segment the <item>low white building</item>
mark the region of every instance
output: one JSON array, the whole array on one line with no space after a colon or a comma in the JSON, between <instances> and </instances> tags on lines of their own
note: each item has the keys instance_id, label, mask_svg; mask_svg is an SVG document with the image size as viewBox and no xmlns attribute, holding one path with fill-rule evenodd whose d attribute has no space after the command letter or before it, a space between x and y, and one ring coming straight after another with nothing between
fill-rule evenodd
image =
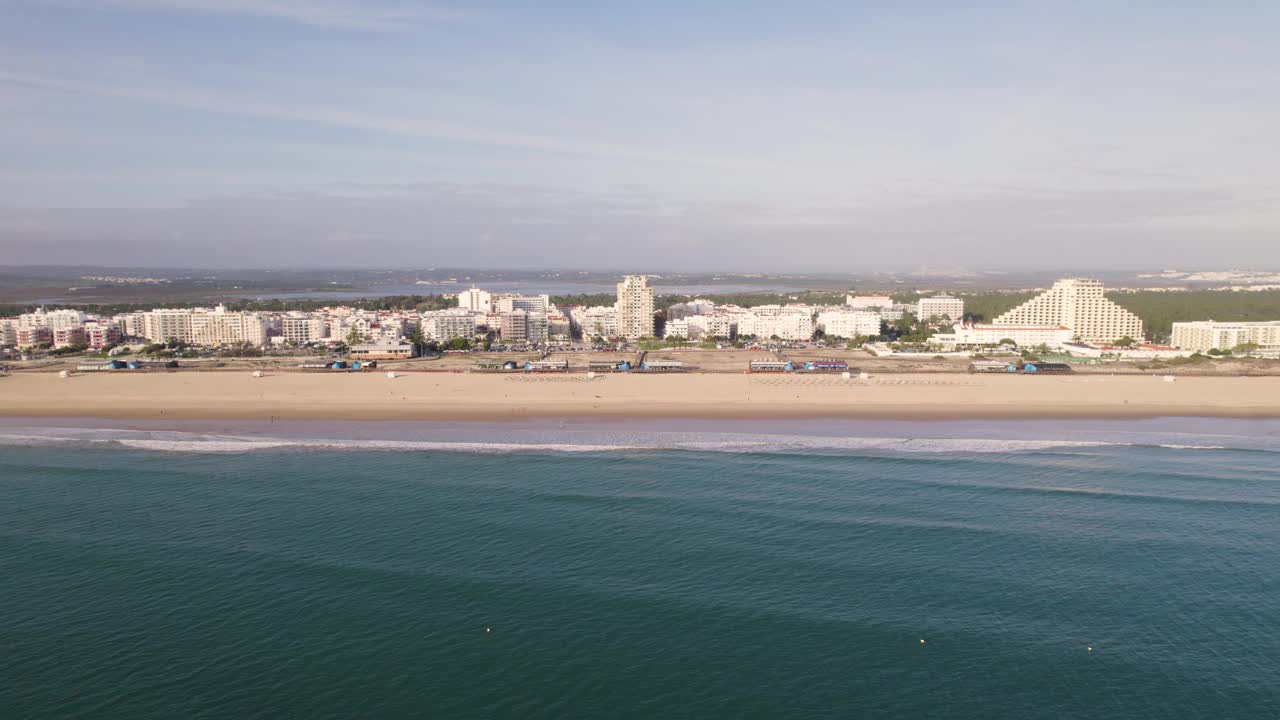
<instances>
[{"instance_id":1,"label":"low white building","mask_svg":"<svg viewBox=\"0 0 1280 720\"><path fill-rule=\"evenodd\" d=\"M677 319L669 320L665 323L664 334L664 338L683 338L687 339L689 336L689 323L687 319Z\"/></svg>"},{"instance_id":2,"label":"low white building","mask_svg":"<svg viewBox=\"0 0 1280 720\"><path fill-rule=\"evenodd\" d=\"M349 356L353 359L370 360L408 359L416 356L416 349L411 343L401 342L381 342L377 343L351 345L349 351Z\"/></svg>"},{"instance_id":3,"label":"low white building","mask_svg":"<svg viewBox=\"0 0 1280 720\"><path fill-rule=\"evenodd\" d=\"M816 325L827 337L838 337L850 339L858 337L869 337L879 335L881 330L881 317L878 312L870 310L859 310L839 308L834 308L818 312Z\"/></svg>"},{"instance_id":4,"label":"low white building","mask_svg":"<svg viewBox=\"0 0 1280 720\"><path fill-rule=\"evenodd\" d=\"M1241 345L1257 345L1259 349L1264 351L1280 348L1280 321L1252 322L1219 322L1210 321L1180 322L1173 322L1171 344L1177 348L1197 352L1207 352L1211 350L1231 350Z\"/></svg>"},{"instance_id":5,"label":"low white building","mask_svg":"<svg viewBox=\"0 0 1280 720\"><path fill-rule=\"evenodd\" d=\"M930 340L941 345L957 348L968 348L999 345L1006 340L1012 340L1018 347L1034 347L1042 345L1059 350L1066 344L1072 342L1073 332L1065 327L967 324L956 327L952 333L941 333L933 335Z\"/></svg>"}]
</instances>

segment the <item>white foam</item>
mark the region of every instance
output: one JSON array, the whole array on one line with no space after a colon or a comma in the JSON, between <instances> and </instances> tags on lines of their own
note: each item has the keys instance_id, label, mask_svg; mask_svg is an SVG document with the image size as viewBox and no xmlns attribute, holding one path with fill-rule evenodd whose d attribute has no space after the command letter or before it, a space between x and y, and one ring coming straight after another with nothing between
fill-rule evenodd
<instances>
[{"instance_id":1,"label":"white foam","mask_svg":"<svg viewBox=\"0 0 1280 720\"><path fill-rule=\"evenodd\" d=\"M697 432L685 433L665 431L616 433L584 431L524 434L493 431L492 441L456 441L444 439L355 439L236 436L193 432L128 430L91 428L15 428L12 432L0 433L0 445L51 445L72 444L99 446L106 444L154 452L215 453L242 453L295 448L326 450L483 453L488 454L534 453L597 453L678 450L701 452L829 455L883 452L897 454L1003 454L1141 445L1182 450L1228 450L1222 445L1164 444L1063 439L922 438L890 437L844 437L834 436Z\"/></svg>"}]
</instances>

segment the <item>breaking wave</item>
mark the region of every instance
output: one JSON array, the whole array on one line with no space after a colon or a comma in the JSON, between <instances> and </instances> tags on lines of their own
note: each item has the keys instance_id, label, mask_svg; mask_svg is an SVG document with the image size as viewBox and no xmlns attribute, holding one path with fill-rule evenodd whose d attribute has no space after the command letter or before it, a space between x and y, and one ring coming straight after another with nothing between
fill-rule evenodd
<instances>
[{"instance_id":1,"label":"breaking wave","mask_svg":"<svg viewBox=\"0 0 1280 720\"><path fill-rule=\"evenodd\" d=\"M0 445L110 447L173 453L241 453L296 449L340 451L449 452L488 454L537 453L600 453L657 451L830 455L863 453L920 454L1010 454L1034 452L1070 452L1119 447L1145 447L1184 451L1241 450L1273 450L1268 448L1192 444L1051 439L853 437L695 432L691 433L659 432L609 433L576 432L560 433L555 438L497 437L491 440L463 441L440 439L390 439L283 437L258 437L189 432L79 428L15 428L8 432L0 432Z\"/></svg>"}]
</instances>

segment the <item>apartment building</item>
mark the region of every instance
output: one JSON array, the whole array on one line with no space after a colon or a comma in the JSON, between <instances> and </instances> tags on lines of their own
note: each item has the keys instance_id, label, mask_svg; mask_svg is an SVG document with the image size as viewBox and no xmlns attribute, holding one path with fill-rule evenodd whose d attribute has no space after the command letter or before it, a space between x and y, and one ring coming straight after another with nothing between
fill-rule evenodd
<instances>
[{"instance_id":1,"label":"apartment building","mask_svg":"<svg viewBox=\"0 0 1280 720\"><path fill-rule=\"evenodd\" d=\"M49 311L39 308L35 312L23 314L18 317L19 328L46 328L53 330L76 328L81 327L87 319L84 313L78 310L70 309L61 309Z\"/></svg>"},{"instance_id":2,"label":"apartment building","mask_svg":"<svg viewBox=\"0 0 1280 720\"><path fill-rule=\"evenodd\" d=\"M624 277L623 281L617 284L617 307L619 331L621 337L632 339L654 335L654 321L655 293L653 288L649 286L645 276L630 275Z\"/></svg>"},{"instance_id":3,"label":"apartment building","mask_svg":"<svg viewBox=\"0 0 1280 720\"><path fill-rule=\"evenodd\" d=\"M18 345L18 320L15 318L4 318L0 320L0 347L12 347Z\"/></svg>"},{"instance_id":4,"label":"apartment building","mask_svg":"<svg viewBox=\"0 0 1280 720\"><path fill-rule=\"evenodd\" d=\"M281 336L284 342L295 345L303 345L309 343L321 341L328 336L328 326L323 317L299 313L292 313L284 316L280 319L280 326Z\"/></svg>"},{"instance_id":5,"label":"apartment building","mask_svg":"<svg viewBox=\"0 0 1280 720\"><path fill-rule=\"evenodd\" d=\"M519 309L530 313L545 314L551 306L548 295L501 295L493 299L493 309L499 313L509 313Z\"/></svg>"},{"instance_id":6,"label":"apartment building","mask_svg":"<svg viewBox=\"0 0 1280 720\"><path fill-rule=\"evenodd\" d=\"M753 336L760 339L778 338L789 341L802 341L811 339L815 330L812 307L800 305L783 306L772 305L770 306L758 306L743 312L737 317L737 331L739 336Z\"/></svg>"},{"instance_id":7,"label":"apartment building","mask_svg":"<svg viewBox=\"0 0 1280 720\"><path fill-rule=\"evenodd\" d=\"M578 337L589 338L599 337L606 338L619 336L618 314L615 306L578 306L566 309L571 326L572 333Z\"/></svg>"},{"instance_id":8,"label":"apartment building","mask_svg":"<svg viewBox=\"0 0 1280 720\"><path fill-rule=\"evenodd\" d=\"M715 337L730 339L738 333L737 317L734 313L720 311L713 313L695 315L685 318L689 338Z\"/></svg>"},{"instance_id":9,"label":"apartment building","mask_svg":"<svg viewBox=\"0 0 1280 720\"><path fill-rule=\"evenodd\" d=\"M83 328L85 336L85 342L89 348L96 350L119 343L122 339L122 333L118 324L113 321L87 321Z\"/></svg>"},{"instance_id":10,"label":"apartment building","mask_svg":"<svg viewBox=\"0 0 1280 720\"><path fill-rule=\"evenodd\" d=\"M469 309L450 310L425 312L420 317L420 328L423 335L429 339L445 342L459 338L473 338L476 334L476 317Z\"/></svg>"},{"instance_id":11,"label":"apartment building","mask_svg":"<svg viewBox=\"0 0 1280 720\"><path fill-rule=\"evenodd\" d=\"M994 319L993 325L1015 326L1064 327L1070 329L1075 337L1087 342L1110 342L1125 337L1139 339L1143 338L1143 325L1140 318L1106 298L1101 280L1069 278L1059 280L1048 290Z\"/></svg>"},{"instance_id":12,"label":"apartment building","mask_svg":"<svg viewBox=\"0 0 1280 720\"><path fill-rule=\"evenodd\" d=\"M507 343L545 343L548 339L548 325L546 315L518 309L500 315L500 333L503 341Z\"/></svg>"},{"instance_id":13,"label":"apartment building","mask_svg":"<svg viewBox=\"0 0 1280 720\"><path fill-rule=\"evenodd\" d=\"M687 339L689 336L689 323L686 318L667 320L664 329L664 337L669 338L683 338Z\"/></svg>"},{"instance_id":14,"label":"apartment building","mask_svg":"<svg viewBox=\"0 0 1280 720\"><path fill-rule=\"evenodd\" d=\"M858 337L869 337L879 335L881 331L881 318L880 313L873 310L860 310L841 308L831 308L818 313L816 321L816 327L829 337L838 337L851 339Z\"/></svg>"},{"instance_id":15,"label":"apartment building","mask_svg":"<svg viewBox=\"0 0 1280 720\"><path fill-rule=\"evenodd\" d=\"M493 311L492 297L490 293L473 287L457 294L458 308L470 311L487 314Z\"/></svg>"},{"instance_id":16,"label":"apartment building","mask_svg":"<svg viewBox=\"0 0 1280 720\"><path fill-rule=\"evenodd\" d=\"M861 296L850 294L846 296L846 305L855 309L875 309L892 307L894 303L891 297L882 295L867 295Z\"/></svg>"},{"instance_id":17,"label":"apartment building","mask_svg":"<svg viewBox=\"0 0 1280 720\"><path fill-rule=\"evenodd\" d=\"M947 324L963 320L964 314L964 303L963 299L947 295L939 295L937 296L920 298L917 303L916 314L919 319L923 321L935 320Z\"/></svg>"},{"instance_id":18,"label":"apartment building","mask_svg":"<svg viewBox=\"0 0 1280 720\"><path fill-rule=\"evenodd\" d=\"M1211 350L1231 350L1241 345L1255 345L1264 350L1280 349L1280 321L1252 322L1218 322L1209 320L1190 322L1176 322L1172 324L1172 333L1171 344L1176 348L1197 352L1207 352Z\"/></svg>"},{"instance_id":19,"label":"apartment building","mask_svg":"<svg viewBox=\"0 0 1280 720\"><path fill-rule=\"evenodd\" d=\"M246 343L259 346L267 344L267 325L263 316L257 313L230 311L220 304L217 308L173 309L159 309L143 313L145 337L152 342L163 342L176 341L196 345L218 345Z\"/></svg>"}]
</instances>

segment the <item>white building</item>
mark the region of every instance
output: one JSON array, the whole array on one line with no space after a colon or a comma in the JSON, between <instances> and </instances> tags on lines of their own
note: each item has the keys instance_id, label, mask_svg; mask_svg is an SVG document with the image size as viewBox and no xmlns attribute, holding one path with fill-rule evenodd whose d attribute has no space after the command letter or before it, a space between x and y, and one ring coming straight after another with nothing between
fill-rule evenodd
<instances>
[{"instance_id":1,"label":"white building","mask_svg":"<svg viewBox=\"0 0 1280 720\"><path fill-rule=\"evenodd\" d=\"M964 301L960 298L944 295L920 298L917 303L916 315L921 321L937 320L947 324L962 321L964 316Z\"/></svg>"},{"instance_id":2,"label":"white building","mask_svg":"<svg viewBox=\"0 0 1280 720\"><path fill-rule=\"evenodd\" d=\"M173 340L195 345L217 345L246 343L259 346L267 344L267 324L264 317L257 313L228 311L223 305L215 308L175 309L158 309L144 313L144 327L145 337L152 342L167 342Z\"/></svg>"},{"instance_id":3,"label":"white building","mask_svg":"<svg viewBox=\"0 0 1280 720\"><path fill-rule=\"evenodd\" d=\"M654 289L649 287L646 276L626 276L623 281L617 284L617 311L620 336L629 339L635 339L641 337L649 337L654 335L654 318L655 296Z\"/></svg>"},{"instance_id":4,"label":"white building","mask_svg":"<svg viewBox=\"0 0 1280 720\"><path fill-rule=\"evenodd\" d=\"M190 344L193 342L192 327L192 309L156 309L143 313L142 336L152 342L159 343L174 341Z\"/></svg>"},{"instance_id":5,"label":"white building","mask_svg":"<svg viewBox=\"0 0 1280 720\"><path fill-rule=\"evenodd\" d=\"M894 303L889 296L875 295L859 296L850 294L846 296L846 305L852 308L859 309L875 309L892 307Z\"/></svg>"},{"instance_id":6,"label":"white building","mask_svg":"<svg viewBox=\"0 0 1280 720\"><path fill-rule=\"evenodd\" d=\"M323 317L296 313L291 313L281 318L281 336L284 342L299 345L320 341L328 336L328 327Z\"/></svg>"},{"instance_id":7,"label":"white building","mask_svg":"<svg viewBox=\"0 0 1280 720\"><path fill-rule=\"evenodd\" d=\"M664 334L664 338L682 338L687 339L689 336L689 324L688 319L677 319L669 320L665 323Z\"/></svg>"},{"instance_id":8,"label":"white building","mask_svg":"<svg viewBox=\"0 0 1280 720\"><path fill-rule=\"evenodd\" d=\"M509 313L519 309L534 314L545 314L551 306L548 295L502 295L493 300L494 311L500 313Z\"/></svg>"},{"instance_id":9,"label":"white building","mask_svg":"<svg viewBox=\"0 0 1280 720\"><path fill-rule=\"evenodd\" d=\"M606 338L619 336L618 314L615 306L576 306L567 310L573 334L585 338L601 337Z\"/></svg>"},{"instance_id":10,"label":"white building","mask_svg":"<svg viewBox=\"0 0 1280 720\"><path fill-rule=\"evenodd\" d=\"M1256 345L1262 350L1280 349L1280 321L1254 322L1219 322L1210 321L1180 322L1173 323L1171 343L1174 347L1197 352L1207 352L1211 350L1231 350L1241 345L1251 344Z\"/></svg>"},{"instance_id":11,"label":"white building","mask_svg":"<svg viewBox=\"0 0 1280 720\"><path fill-rule=\"evenodd\" d=\"M712 313L689 316L685 320L689 339L708 337L716 337L728 340L738 333L737 314L722 311Z\"/></svg>"},{"instance_id":12,"label":"white building","mask_svg":"<svg viewBox=\"0 0 1280 720\"><path fill-rule=\"evenodd\" d=\"M1073 331L1074 336L1087 342L1111 342L1124 337L1139 339L1143 338L1143 327L1141 319L1105 297L1103 284L1098 280L1072 278L1056 281L1052 288L994 319L993 325L1050 327L1063 326Z\"/></svg>"},{"instance_id":13,"label":"white building","mask_svg":"<svg viewBox=\"0 0 1280 720\"><path fill-rule=\"evenodd\" d=\"M860 310L836 308L821 311L817 316L816 326L823 331L826 336L850 339L858 337L869 337L879 335L881 330L881 318L880 313L870 310Z\"/></svg>"},{"instance_id":14,"label":"white building","mask_svg":"<svg viewBox=\"0 0 1280 720\"><path fill-rule=\"evenodd\" d=\"M471 311L462 309L425 312L421 315L420 326L422 334L429 339L445 342L459 338L473 338L476 334L476 316Z\"/></svg>"},{"instance_id":15,"label":"white building","mask_svg":"<svg viewBox=\"0 0 1280 720\"><path fill-rule=\"evenodd\" d=\"M49 311L39 308L35 312L20 315L18 319L19 329L47 328L51 330L60 330L81 327L86 320L85 314L79 310L69 309L60 309Z\"/></svg>"},{"instance_id":16,"label":"white building","mask_svg":"<svg viewBox=\"0 0 1280 720\"><path fill-rule=\"evenodd\" d=\"M946 346L957 348L969 348L998 345L1007 340L1012 340L1018 347L1036 347L1042 345L1055 349L1060 349L1066 344L1072 341L1074 334L1072 330L1063 326L1040 326L985 324L967 324L956 327L953 333L941 333L931 336L930 341Z\"/></svg>"},{"instance_id":17,"label":"white building","mask_svg":"<svg viewBox=\"0 0 1280 720\"><path fill-rule=\"evenodd\" d=\"M815 328L812 310L809 306L800 305L782 306L773 305L755 307L737 316L737 331L739 336L753 336L762 340L774 338L789 341L804 341L812 338Z\"/></svg>"},{"instance_id":18,"label":"white building","mask_svg":"<svg viewBox=\"0 0 1280 720\"><path fill-rule=\"evenodd\" d=\"M206 309L197 309L191 313L191 333L193 345L218 345L246 343L251 345L260 346L267 344L267 324L263 316L259 313L228 311L224 306L220 305L211 311Z\"/></svg>"},{"instance_id":19,"label":"white building","mask_svg":"<svg viewBox=\"0 0 1280 720\"><path fill-rule=\"evenodd\" d=\"M114 316L113 321L121 330L123 337L128 338L146 338L145 325L145 313L141 312L135 312L133 313L127 313Z\"/></svg>"},{"instance_id":20,"label":"white building","mask_svg":"<svg viewBox=\"0 0 1280 720\"><path fill-rule=\"evenodd\" d=\"M409 359L416 356L416 349L411 343L396 341L384 341L376 343L352 345L349 349L349 356L354 359L367 360Z\"/></svg>"},{"instance_id":21,"label":"white building","mask_svg":"<svg viewBox=\"0 0 1280 720\"><path fill-rule=\"evenodd\" d=\"M493 311L492 298L490 293L473 287L458 294L457 298L459 308L475 312L483 313L487 314Z\"/></svg>"}]
</instances>

